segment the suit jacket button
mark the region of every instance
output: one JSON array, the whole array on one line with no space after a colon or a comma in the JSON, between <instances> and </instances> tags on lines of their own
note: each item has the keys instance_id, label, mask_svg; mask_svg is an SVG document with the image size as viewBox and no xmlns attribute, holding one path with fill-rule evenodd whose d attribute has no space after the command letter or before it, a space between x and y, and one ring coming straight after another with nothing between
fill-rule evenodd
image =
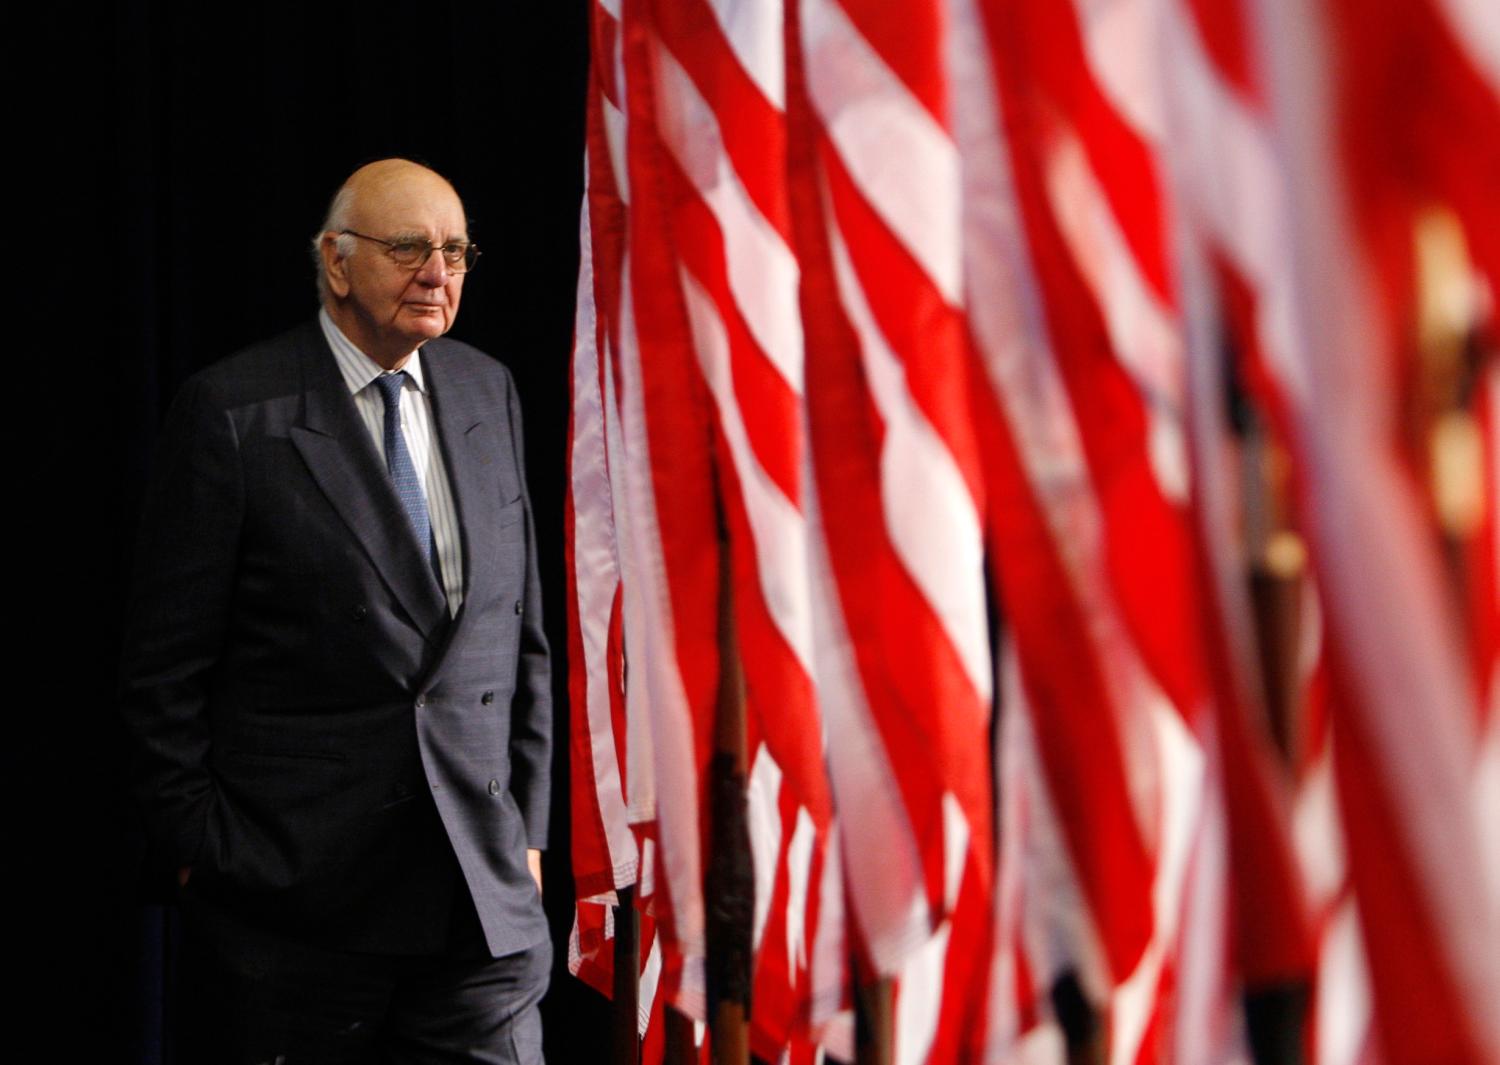
<instances>
[{"instance_id":1,"label":"suit jacket button","mask_svg":"<svg viewBox=\"0 0 1500 1065\"><path fill-rule=\"evenodd\" d=\"M521 600L516 600L514 606L514 611L516 615L521 615L523 612L523 605Z\"/></svg>"},{"instance_id":2,"label":"suit jacket button","mask_svg":"<svg viewBox=\"0 0 1500 1065\"><path fill-rule=\"evenodd\" d=\"M488 786L488 791L491 796L497 796L500 791L500 786L497 779L490 779Z\"/></svg>"},{"instance_id":3,"label":"suit jacket button","mask_svg":"<svg viewBox=\"0 0 1500 1065\"><path fill-rule=\"evenodd\" d=\"M425 708L426 703L426 699L425 695L418 695L415 700L415 706L418 710Z\"/></svg>"},{"instance_id":4,"label":"suit jacket button","mask_svg":"<svg viewBox=\"0 0 1500 1065\"><path fill-rule=\"evenodd\" d=\"M368 616L368 608L363 604L355 604L351 609L350 614L353 621L362 621Z\"/></svg>"},{"instance_id":5,"label":"suit jacket button","mask_svg":"<svg viewBox=\"0 0 1500 1065\"><path fill-rule=\"evenodd\" d=\"M482 694L481 701L482 705L491 705L494 701L494 695L493 691L486 691Z\"/></svg>"}]
</instances>

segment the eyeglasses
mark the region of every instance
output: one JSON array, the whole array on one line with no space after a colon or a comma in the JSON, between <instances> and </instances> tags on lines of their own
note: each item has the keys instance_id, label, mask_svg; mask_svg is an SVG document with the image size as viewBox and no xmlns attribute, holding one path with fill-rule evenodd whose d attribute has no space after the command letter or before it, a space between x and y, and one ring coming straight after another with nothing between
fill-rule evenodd
<instances>
[{"instance_id":1,"label":"eyeglasses","mask_svg":"<svg viewBox=\"0 0 1500 1065\"><path fill-rule=\"evenodd\" d=\"M391 241L345 229L341 233L383 245L390 258L400 267L415 270L423 268L433 251L439 251L448 270L455 273L462 273L472 270L481 252L477 244L466 241L457 241L436 245L424 240L407 240Z\"/></svg>"}]
</instances>

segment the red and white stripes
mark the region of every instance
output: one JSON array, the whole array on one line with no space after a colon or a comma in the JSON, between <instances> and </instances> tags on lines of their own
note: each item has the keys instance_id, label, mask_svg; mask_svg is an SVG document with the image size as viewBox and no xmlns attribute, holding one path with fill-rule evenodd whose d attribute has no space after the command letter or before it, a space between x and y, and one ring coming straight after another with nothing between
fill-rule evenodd
<instances>
[{"instance_id":1,"label":"red and white stripes","mask_svg":"<svg viewBox=\"0 0 1500 1065\"><path fill-rule=\"evenodd\" d=\"M1500 18L1479 0L1394 0L1373 18L1354 0L789 0L599 0L588 178L570 462L575 726L575 860L585 900L651 874L665 998L703 1018L707 769L719 672L720 587L728 588L748 714L750 840L755 880L752 1048L767 1061L845 1044L849 978L892 977L898 1061L1057 1061L1067 1048L1052 995L1071 978L1097 1014L1111 1063L1244 1061L1242 994L1299 985L1313 989L1307 1048L1317 1065L1419 1060L1424 1046L1469 1063L1500 1053L1500 966L1476 945L1500 935L1500 491L1494 310L1500 265ZM1435 298L1412 239L1437 217L1465 281L1440 299L1473 381L1453 391L1471 425L1479 504L1461 531L1446 526L1428 488L1423 310ZM1264 686L1275 633L1249 584L1257 533L1246 447L1283 446L1290 463L1285 521L1310 549L1303 607L1281 609L1305 634L1295 695ZM1231 385L1261 420L1254 440L1225 411Z\"/></svg>"},{"instance_id":2,"label":"red and white stripes","mask_svg":"<svg viewBox=\"0 0 1500 1065\"><path fill-rule=\"evenodd\" d=\"M1294 317L1308 388L1306 405L1296 412L1298 457L1305 478L1313 552L1325 604L1332 655L1334 758L1351 871L1366 939L1382 1050L1389 1061L1437 1054L1455 1061L1489 1061L1500 1052L1500 962L1476 944L1500 937L1500 886L1489 881L1484 857L1495 836L1471 804L1481 705L1465 661L1462 628L1453 610L1429 501L1420 492L1404 441L1401 400L1412 396L1412 241L1421 210L1441 203L1465 221L1475 264L1492 279L1500 275L1493 194L1477 195L1477 184L1498 175L1500 108L1492 87L1481 88L1442 14L1424 0L1403 0L1374 20L1340 0L1325 4L1291 3L1261 11L1273 107L1289 168ZM1392 83L1389 71L1411 63L1432 77Z\"/></svg>"},{"instance_id":3,"label":"red and white stripes","mask_svg":"<svg viewBox=\"0 0 1500 1065\"><path fill-rule=\"evenodd\" d=\"M748 8L715 0L688 0L655 5L657 121L665 151L660 176L668 195L677 268L699 372L712 402L719 494L727 525L736 625L751 722L751 839L757 886L753 938L756 960L751 1041L762 1056L773 1057L795 1032L823 1022L838 1008L843 966L814 968L816 937L841 930L836 913L843 900L820 891L823 867L839 857L828 848L833 812L822 754L822 731L812 673L812 644L804 505L803 340L798 305L799 269L790 241L785 185L785 134L781 11L775 3Z\"/></svg>"},{"instance_id":4,"label":"red and white stripes","mask_svg":"<svg viewBox=\"0 0 1500 1065\"><path fill-rule=\"evenodd\" d=\"M956 1061L976 1028L963 990L982 984L993 861L987 738L992 685L981 527L984 492L968 402L969 353L963 319L958 152L948 127L941 11L930 3L883 4L801 0L787 26L795 41L795 130L803 139L791 163L798 249L804 271L803 316L808 335L807 404L816 510L815 595L826 614L819 627L818 682L831 732L830 769L843 826L850 901L862 949L877 972L898 976L894 1007L898 1061Z\"/></svg>"},{"instance_id":5,"label":"red and white stripes","mask_svg":"<svg viewBox=\"0 0 1500 1065\"><path fill-rule=\"evenodd\" d=\"M635 700L627 713L624 662L625 597L621 577L621 538L615 515L622 513L620 471L610 471L622 454L614 359L620 343L620 306L626 190L621 134L623 127L615 13L600 5L595 10L597 48L589 87L586 171L589 192L580 218L580 269L575 321L566 515L568 579L572 858L577 902L569 944L569 970L607 996L613 990L615 945L613 908L620 900L618 890L640 884L644 870L635 828L651 816L650 746L642 742L643 706ZM644 918L639 1024L644 1035L649 1017L661 1012L655 993L661 967L661 949L651 919Z\"/></svg>"},{"instance_id":6,"label":"red and white stripes","mask_svg":"<svg viewBox=\"0 0 1500 1065\"><path fill-rule=\"evenodd\" d=\"M1187 483L1182 421L1182 346L1165 252L1167 208L1158 167L1151 41L1141 4L990 5L953 5L967 15L953 69L960 72L970 319L991 392L976 399L993 411L985 448L997 493L991 534L1037 753L1028 809L1055 807L1061 837L1036 836L1066 851L1048 858L1027 855L1075 877L1082 907L1059 914L1050 939L1068 946L996 961L1006 971L1030 970L1043 988L1070 969L1108 1016L1112 1061L1155 1059L1170 1021L1169 986L1187 977L1182 964L1221 966L1224 904L1211 877L1223 842L1212 760L1205 760L1202 713L1207 704L1186 499ZM1220 1012L1228 978L1211 973Z\"/></svg>"}]
</instances>

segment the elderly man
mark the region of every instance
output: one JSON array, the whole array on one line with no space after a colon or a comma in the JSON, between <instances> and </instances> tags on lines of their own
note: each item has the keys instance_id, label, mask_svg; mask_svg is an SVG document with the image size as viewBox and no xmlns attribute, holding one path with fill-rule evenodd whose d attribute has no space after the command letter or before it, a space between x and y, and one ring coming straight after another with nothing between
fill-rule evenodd
<instances>
[{"instance_id":1,"label":"elderly man","mask_svg":"<svg viewBox=\"0 0 1500 1065\"><path fill-rule=\"evenodd\" d=\"M477 255L457 193L435 172L402 159L365 165L339 191L316 243L323 308L316 321L220 362L188 381L169 414L147 511L123 661L122 708L140 756L136 776L148 831L182 884L196 1016L210 1041L198 1050L208 1062L541 1061L539 1002L552 958L540 897L539 851L547 835L551 714L548 665L516 392L506 369L472 347L445 339Z\"/></svg>"}]
</instances>

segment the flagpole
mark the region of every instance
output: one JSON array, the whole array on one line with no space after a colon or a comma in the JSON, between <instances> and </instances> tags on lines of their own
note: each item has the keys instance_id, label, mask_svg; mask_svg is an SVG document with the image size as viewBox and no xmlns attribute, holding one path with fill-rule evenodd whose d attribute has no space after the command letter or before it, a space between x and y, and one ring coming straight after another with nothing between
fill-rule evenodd
<instances>
[{"instance_id":1,"label":"flagpole","mask_svg":"<svg viewBox=\"0 0 1500 1065\"><path fill-rule=\"evenodd\" d=\"M615 1065L639 1065L640 1058L639 1015L639 915L635 906L635 885L629 885L618 889L619 902L614 908L614 958L612 991L613 1007L611 1031L612 1060Z\"/></svg>"},{"instance_id":2,"label":"flagpole","mask_svg":"<svg viewBox=\"0 0 1500 1065\"><path fill-rule=\"evenodd\" d=\"M712 1054L715 1065L746 1065L749 1061L749 1022L754 884L746 805L748 768L744 679L735 626L730 546L722 510L720 514L718 626L719 675L715 711L714 753L710 766L710 837L704 884L706 906L707 974Z\"/></svg>"},{"instance_id":3,"label":"flagpole","mask_svg":"<svg viewBox=\"0 0 1500 1065\"><path fill-rule=\"evenodd\" d=\"M856 1038L855 1065L893 1065L893 1007L894 987L891 978L883 977L857 986L855 997Z\"/></svg>"},{"instance_id":4,"label":"flagpole","mask_svg":"<svg viewBox=\"0 0 1500 1065\"><path fill-rule=\"evenodd\" d=\"M1086 995L1075 972L1070 970L1059 977L1052 987L1050 996L1057 1021L1064 1035L1067 1065L1104 1065L1110 1058L1110 1042L1104 1015Z\"/></svg>"},{"instance_id":5,"label":"flagpole","mask_svg":"<svg viewBox=\"0 0 1500 1065\"><path fill-rule=\"evenodd\" d=\"M664 1038L664 1065L695 1065L698 1059L693 1021L673 1006L668 1005L662 1010L665 1027Z\"/></svg>"}]
</instances>

